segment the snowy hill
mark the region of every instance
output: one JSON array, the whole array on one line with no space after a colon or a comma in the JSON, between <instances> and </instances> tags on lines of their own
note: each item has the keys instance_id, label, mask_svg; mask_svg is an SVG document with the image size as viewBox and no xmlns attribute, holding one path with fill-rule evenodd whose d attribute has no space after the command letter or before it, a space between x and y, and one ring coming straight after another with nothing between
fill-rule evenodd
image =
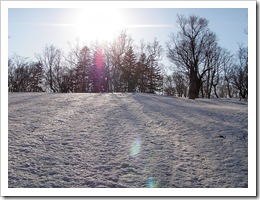
<instances>
[{"instance_id":1,"label":"snowy hill","mask_svg":"<svg viewBox=\"0 0 260 200\"><path fill-rule=\"evenodd\" d=\"M146 94L123 94L119 93L109 94L58 94L36 93L9 93L8 146L9 187L111 187L169 187L178 188L187 187L191 188L204 187L219 188L248 187L248 136L247 132L248 120L248 106L246 102L230 99L203 99L193 100Z\"/></svg>"}]
</instances>

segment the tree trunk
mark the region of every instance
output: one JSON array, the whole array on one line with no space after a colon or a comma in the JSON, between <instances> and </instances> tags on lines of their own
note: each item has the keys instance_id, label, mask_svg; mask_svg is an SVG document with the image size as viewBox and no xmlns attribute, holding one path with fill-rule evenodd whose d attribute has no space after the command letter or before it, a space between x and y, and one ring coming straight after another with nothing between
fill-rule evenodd
<instances>
[{"instance_id":1,"label":"tree trunk","mask_svg":"<svg viewBox=\"0 0 260 200\"><path fill-rule=\"evenodd\" d=\"M219 98L219 97L217 93L217 87L216 89L217 84L214 84L213 86L214 88L214 92L217 98Z\"/></svg>"},{"instance_id":2,"label":"tree trunk","mask_svg":"<svg viewBox=\"0 0 260 200\"><path fill-rule=\"evenodd\" d=\"M53 80L52 73L52 69L50 66L50 86L51 90L55 93L56 91L53 87Z\"/></svg>"},{"instance_id":3,"label":"tree trunk","mask_svg":"<svg viewBox=\"0 0 260 200\"><path fill-rule=\"evenodd\" d=\"M195 98L198 98L200 89L201 80L197 77L197 73L194 71L195 70L191 68L190 73L190 77L189 90L188 95L189 93L189 99L194 99L195 101Z\"/></svg>"},{"instance_id":4,"label":"tree trunk","mask_svg":"<svg viewBox=\"0 0 260 200\"><path fill-rule=\"evenodd\" d=\"M210 76L211 78L210 74L210 70L208 70L207 78L206 83L206 93L205 91L206 95L206 99L207 97L209 100L210 96Z\"/></svg>"},{"instance_id":5,"label":"tree trunk","mask_svg":"<svg viewBox=\"0 0 260 200\"><path fill-rule=\"evenodd\" d=\"M201 81L202 83L201 78L197 78L197 75L196 77L196 91L195 95L197 99L199 96L200 89L202 84Z\"/></svg>"},{"instance_id":6,"label":"tree trunk","mask_svg":"<svg viewBox=\"0 0 260 200\"><path fill-rule=\"evenodd\" d=\"M192 67L190 70L190 75L189 80L190 78L189 87L189 91L188 93L189 99L194 99L195 101L196 95L196 77L195 79L196 75L195 77L194 74L197 75L194 73L194 69Z\"/></svg>"},{"instance_id":7,"label":"tree trunk","mask_svg":"<svg viewBox=\"0 0 260 200\"><path fill-rule=\"evenodd\" d=\"M204 98L203 84L202 80L200 86L201 93L201 97ZM206 94L207 96L207 93Z\"/></svg>"},{"instance_id":8,"label":"tree trunk","mask_svg":"<svg viewBox=\"0 0 260 200\"><path fill-rule=\"evenodd\" d=\"M232 98L231 90L230 87L229 82L227 82L227 86L228 94L229 98Z\"/></svg>"}]
</instances>

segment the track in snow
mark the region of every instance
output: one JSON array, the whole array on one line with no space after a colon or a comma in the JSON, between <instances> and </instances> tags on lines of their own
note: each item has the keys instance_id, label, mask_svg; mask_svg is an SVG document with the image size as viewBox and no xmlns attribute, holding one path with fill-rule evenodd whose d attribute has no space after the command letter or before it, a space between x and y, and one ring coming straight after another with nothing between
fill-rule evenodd
<instances>
[{"instance_id":1,"label":"track in snow","mask_svg":"<svg viewBox=\"0 0 260 200\"><path fill-rule=\"evenodd\" d=\"M126 187L130 188L139 187L175 187L180 188L221 187L248 187L248 145L247 138L248 112L247 103L228 99L200 99L195 101L181 98L176 98L145 94L118 93L110 94L58 94L36 93L9 93L8 144L8 155L9 187L60 187L64 188L95 187Z\"/></svg>"}]
</instances>

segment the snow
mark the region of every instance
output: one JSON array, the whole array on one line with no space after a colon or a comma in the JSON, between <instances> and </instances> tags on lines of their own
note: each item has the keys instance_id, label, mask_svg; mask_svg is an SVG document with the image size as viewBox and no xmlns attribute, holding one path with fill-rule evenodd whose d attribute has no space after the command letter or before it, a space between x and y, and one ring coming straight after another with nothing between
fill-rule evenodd
<instances>
[{"instance_id":1,"label":"snow","mask_svg":"<svg viewBox=\"0 0 260 200\"><path fill-rule=\"evenodd\" d=\"M9 93L8 102L8 188L97 188L101 187L116 188L140 188L149 187L172 188L248 188L248 103L234 99L202 99L192 100L181 98L139 93L61 94L36 93Z\"/></svg>"}]
</instances>

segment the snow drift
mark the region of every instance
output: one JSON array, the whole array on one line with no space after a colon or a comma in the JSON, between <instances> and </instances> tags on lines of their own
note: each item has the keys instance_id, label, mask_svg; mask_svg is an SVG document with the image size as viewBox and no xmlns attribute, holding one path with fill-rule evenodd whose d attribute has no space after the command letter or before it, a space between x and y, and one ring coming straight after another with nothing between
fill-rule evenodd
<instances>
[{"instance_id":1,"label":"snow drift","mask_svg":"<svg viewBox=\"0 0 260 200\"><path fill-rule=\"evenodd\" d=\"M231 99L203 99L193 100L138 93L76 94L19 93L9 93L8 130L8 187L15 188L25 187L34 188L49 187L75 188L84 187L125 187L129 188L144 187L199 188L248 187L248 109L247 102L241 102Z\"/></svg>"}]
</instances>

